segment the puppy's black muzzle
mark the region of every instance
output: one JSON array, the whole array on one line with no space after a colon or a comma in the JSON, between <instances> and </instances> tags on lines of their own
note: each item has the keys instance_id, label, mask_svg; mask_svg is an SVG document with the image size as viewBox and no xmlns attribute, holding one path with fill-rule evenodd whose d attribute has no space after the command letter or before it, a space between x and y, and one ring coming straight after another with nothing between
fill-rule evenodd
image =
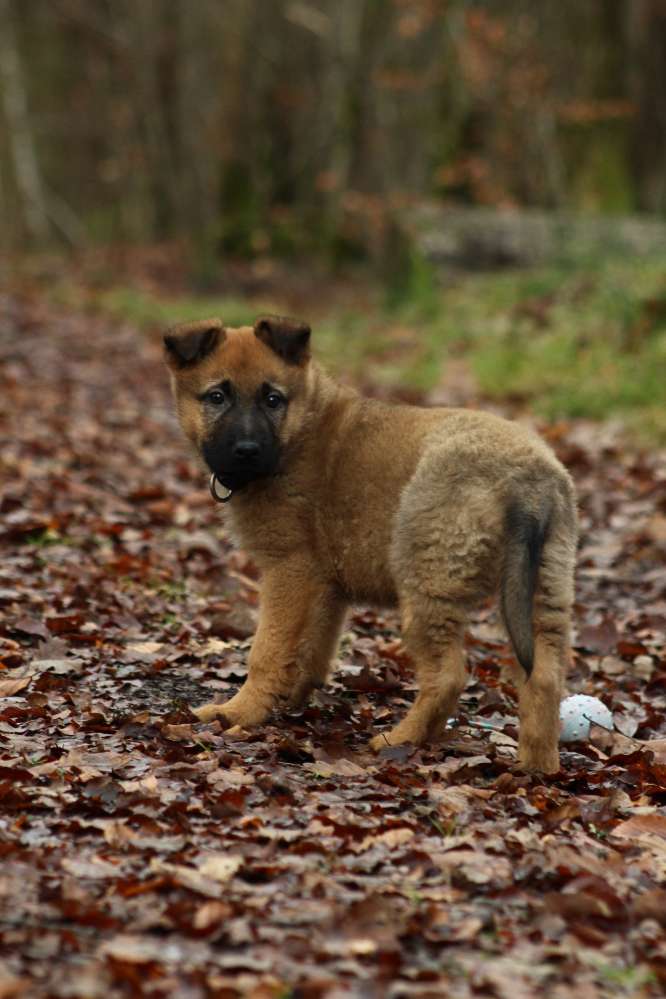
<instances>
[{"instance_id":1,"label":"puppy's black muzzle","mask_svg":"<svg viewBox=\"0 0 666 999\"><path fill-rule=\"evenodd\" d=\"M264 441L248 438L234 439L226 435L211 438L203 444L203 456L208 466L223 486L229 490L236 491L255 481L269 477L276 473L278 464L278 449L270 438Z\"/></svg>"},{"instance_id":2,"label":"puppy's black muzzle","mask_svg":"<svg viewBox=\"0 0 666 999\"><path fill-rule=\"evenodd\" d=\"M240 440L233 446L232 451L234 459L240 464L245 464L249 465L254 462L260 457L261 449L260 445L256 441L250 440Z\"/></svg>"}]
</instances>

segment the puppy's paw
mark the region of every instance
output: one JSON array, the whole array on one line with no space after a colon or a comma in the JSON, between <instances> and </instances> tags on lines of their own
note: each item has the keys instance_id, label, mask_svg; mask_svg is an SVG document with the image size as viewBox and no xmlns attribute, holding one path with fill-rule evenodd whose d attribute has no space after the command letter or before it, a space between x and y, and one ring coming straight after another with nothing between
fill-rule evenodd
<instances>
[{"instance_id":1,"label":"puppy's paw","mask_svg":"<svg viewBox=\"0 0 666 999\"><path fill-rule=\"evenodd\" d=\"M209 722L217 718L221 718L224 720L225 717L223 709L223 705L212 702L190 710L201 722Z\"/></svg>"},{"instance_id":2,"label":"puppy's paw","mask_svg":"<svg viewBox=\"0 0 666 999\"><path fill-rule=\"evenodd\" d=\"M225 730L224 734L228 738L234 739L242 742L248 735L248 731L239 725L234 725Z\"/></svg>"},{"instance_id":3,"label":"puppy's paw","mask_svg":"<svg viewBox=\"0 0 666 999\"><path fill-rule=\"evenodd\" d=\"M559 753L557 749L551 750L542 750L538 751L531 749L527 751L523 749L519 751L517 765L518 769L529 773L554 774L560 771L560 764Z\"/></svg>"},{"instance_id":4,"label":"puppy's paw","mask_svg":"<svg viewBox=\"0 0 666 999\"><path fill-rule=\"evenodd\" d=\"M392 744L384 733L380 733L372 738L369 742L369 747L373 752L378 753L383 749L389 748Z\"/></svg>"},{"instance_id":5,"label":"puppy's paw","mask_svg":"<svg viewBox=\"0 0 666 999\"><path fill-rule=\"evenodd\" d=\"M314 684L310 683L295 688L284 700L284 706L288 712L298 713L306 708L312 694L315 689L319 689L319 685L315 686Z\"/></svg>"},{"instance_id":6,"label":"puppy's paw","mask_svg":"<svg viewBox=\"0 0 666 999\"><path fill-rule=\"evenodd\" d=\"M229 727L238 727L244 729L251 729L261 725L268 720L274 702L273 698L254 688L246 685L233 697L222 705L218 705L218 717L223 716Z\"/></svg>"},{"instance_id":7,"label":"puppy's paw","mask_svg":"<svg viewBox=\"0 0 666 999\"><path fill-rule=\"evenodd\" d=\"M390 730L379 734L370 741L370 748L377 753L383 749L409 743L415 746L421 746L434 739L435 734L425 722L421 716L408 714L403 720Z\"/></svg>"}]
</instances>

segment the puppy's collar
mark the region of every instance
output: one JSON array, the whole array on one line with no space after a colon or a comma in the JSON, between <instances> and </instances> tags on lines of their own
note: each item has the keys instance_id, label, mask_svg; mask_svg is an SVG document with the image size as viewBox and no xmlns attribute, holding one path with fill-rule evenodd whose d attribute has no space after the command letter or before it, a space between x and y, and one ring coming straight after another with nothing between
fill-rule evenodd
<instances>
[{"instance_id":1,"label":"puppy's collar","mask_svg":"<svg viewBox=\"0 0 666 999\"><path fill-rule=\"evenodd\" d=\"M233 495L233 490L227 489L219 482L215 473L213 472L210 477L209 484L210 493L216 502L225 503L229 502ZM218 490L218 486L220 486L224 489L226 489L226 494L221 494Z\"/></svg>"}]
</instances>

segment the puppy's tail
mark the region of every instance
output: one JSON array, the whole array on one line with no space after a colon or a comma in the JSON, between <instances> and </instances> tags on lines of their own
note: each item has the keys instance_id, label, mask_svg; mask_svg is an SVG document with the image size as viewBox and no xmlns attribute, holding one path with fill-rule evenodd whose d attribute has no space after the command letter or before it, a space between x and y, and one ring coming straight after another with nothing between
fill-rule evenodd
<instances>
[{"instance_id":1,"label":"puppy's tail","mask_svg":"<svg viewBox=\"0 0 666 999\"><path fill-rule=\"evenodd\" d=\"M533 613L534 598L542 552L549 526L551 514L551 504L537 514L527 510L517 501L508 507L506 518L506 546L500 586L502 616L513 646L518 661L529 677L532 671L534 655Z\"/></svg>"}]
</instances>

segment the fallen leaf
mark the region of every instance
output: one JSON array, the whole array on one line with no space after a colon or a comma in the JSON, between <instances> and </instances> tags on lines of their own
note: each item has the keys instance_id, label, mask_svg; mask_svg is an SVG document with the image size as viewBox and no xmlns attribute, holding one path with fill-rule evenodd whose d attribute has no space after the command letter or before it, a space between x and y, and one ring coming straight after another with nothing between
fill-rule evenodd
<instances>
[{"instance_id":1,"label":"fallen leaf","mask_svg":"<svg viewBox=\"0 0 666 999\"><path fill-rule=\"evenodd\" d=\"M319 760L313 763L308 763L304 764L304 769L308 770L321 777L330 777L334 776L347 777L363 776L367 769L349 760L342 758L334 761L327 761Z\"/></svg>"},{"instance_id":2,"label":"fallen leaf","mask_svg":"<svg viewBox=\"0 0 666 999\"><path fill-rule=\"evenodd\" d=\"M14 679L0 679L0 696L12 696L28 686L31 682L33 676L31 676Z\"/></svg>"},{"instance_id":3,"label":"fallen leaf","mask_svg":"<svg viewBox=\"0 0 666 999\"><path fill-rule=\"evenodd\" d=\"M164 643L152 641L145 641L141 642L129 643L126 647L127 651L135 653L141 656L153 656L164 649Z\"/></svg>"},{"instance_id":4,"label":"fallen leaf","mask_svg":"<svg viewBox=\"0 0 666 999\"><path fill-rule=\"evenodd\" d=\"M413 839L414 835L414 830L405 827L386 830L388 831L364 838L357 850L362 852L376 846L385 846L389 849L394 849L399 846L401 846Z\"/></svg>"},{"instance_id":5,"label":"fallen leaf","mask_svg":"<svg viewBox=\"0 0 666 999\"><path fill-rule=\"evenodd\" d=\"M121 961L138 964L169 962L176 963L182 960L182 949L178 944L171 942L145 936L122 934L102 943L99 949L99 954L103 956L109 956Z\"/></svg>"},{"instance_id":6,"label":"fallen leaf","mask_svg":"<svg viewBox=\"0 0 666 999\"><path fill-rule=\"evenodd\" d=\"M93 857L89 859L79 858L66 858L62 859L62 866L64 870L78 878L101 879L118 878L119 870L117 865L111 864L98 857Z\"/></svg>"},{"instance_id":7,"label":"fallen leaf","mask_svg":"<svg viewBox=\"0 0 666 999\"><path fill-rule=\"evenodd\" d=\"M634 816L616 825L612 830L612 836L632 840L637 840L646 835L666 838L666 815L650 814L646 815Z\"/></svg>"},{"instance_id":8,"label":"fallen leaf","mask_svg":"<svg viewBox=\"0 0 666 999\"><path fill-rule=\"evenodd\" d=\"M190 741L195 738L191 724L178 724L172 725L166 724L161 727L161 734L168 740L177 742Z\"/></svg>"},{"instance_id":9,"label":"fallen leaf","mask_svg":"<svg viewBox=\"0 0 666 999\"><path fill-rule=\"evenodd\" d=\"M196 930L203 931L207 930L211 927L229 919L233 911L232 907L226 903L215 901L209 901L200 906L194 914L193 925Z\"/></svg>"},{"instance_id":10,"label":"fallen leaf","mask_svg":"<svg viewBox=\"0 0 666 999\"><path fill-rule=\"evenodd\" d=\"M199 870L189 867L167 863L157 858L153 858L150 862L150 870L156 874L167 875L175 882L197 893L213 898L221 898L222 891L220 884L208 875L204 875Z\"/></svg>"},{"instance_id":11,"label":"fallen leaf","mask_svg":"<svg viewBox=\"0 0 666 999\"><path fill-rule=\"evenodd\" d=\"M218 882L223 883L229 880L233 877L243 864L243 857L236 855L212 854L199 863L198 867L201 874Z\"/></svg>"}]
</instances>

